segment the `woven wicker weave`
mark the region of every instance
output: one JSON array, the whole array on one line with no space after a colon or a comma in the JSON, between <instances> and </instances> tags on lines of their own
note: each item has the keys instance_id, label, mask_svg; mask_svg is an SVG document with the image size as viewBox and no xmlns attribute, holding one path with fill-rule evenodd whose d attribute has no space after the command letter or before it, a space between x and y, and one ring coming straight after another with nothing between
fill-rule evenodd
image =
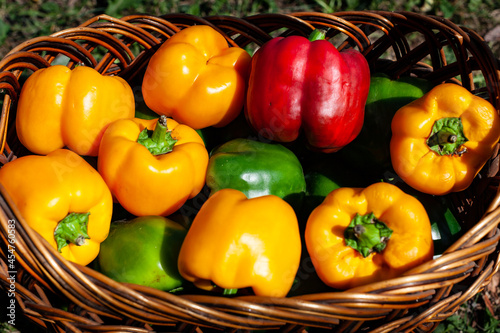
<instances>
[{"instance_id":1,"label":"woven wicker weave","mask_svg":"<svg viewBox=\"0 0 500 333\"><path fill-rule=\"evenodd\" d=\"M318 293L278 299L250 296L230 298L207 295L175 295L153 289L116 283L88 267L80 267L65 260L26 224L4 189L0 185L0 236L0 280L5 291L10 288L8 257L9 220L16 220L16 302L28 318L54 332L103 332L191 331L279 329L285 331L303 331L305 327L332 329L337 332L419 332L431 331L443 320L454 313L459 306L482 290L499 269L500 214L498 188L498 162L496 152L468 190L453 195L454 208L468 231L440 257L418 267L398 278L341 292ZM444 19L405 12L344 12L333 15L315 13L265 14L242 18L217 16L203 18L181 14L161 16L135 15L118 19L103 15L94 18L78 27L63 30L48 37L35 38L20 44L0 61L0 86L4 98L0 124L2 163L7 163L14 158L28 153L16 138L15 128L16 104L23 80L32 72L51 65L54 61L91 66L103 73L122 76L136 87L150 57L161 43L181 28L197 24L212 25L225 35L231 44L255 49L274 36L295 34L308 35L314 27L329 28L327 36L339 48L357 48L365 55L373 72L384 72L395 78L409 73L439 83L447 81L459 82L470 91L487 99L500 111L500 73L498 61L479 35ZM479 87L474 82L485 82Z\"/></svg>"}]
</instances>

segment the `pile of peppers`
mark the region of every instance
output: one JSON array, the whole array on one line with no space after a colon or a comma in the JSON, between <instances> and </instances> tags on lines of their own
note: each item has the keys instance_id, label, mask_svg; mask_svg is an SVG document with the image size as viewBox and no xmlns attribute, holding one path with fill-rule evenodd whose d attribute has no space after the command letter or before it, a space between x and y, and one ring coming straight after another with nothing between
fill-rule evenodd
<instances>
[{"instance_id":1,"label":"pile of peppers","mask_svg":"<svg viewBox=\"0 0 500 333\"><path fill-rule=\"evenodd\" d=\"M315 282L314 291L343 290L396 277L440 254L464 232L460 218L453 213L448 194L468 189L493 153L500 138L500 119L493 105L457 84L436 82L410 76L392 78L384 73L373 73L363 53L351 48L337 49L318 28L308 36L274 37L253 52L229 44L225 37L210 26L198 25L182 29L164 42L149 59L141 82L127 82L118 76L105 76L83 65L72 69L59 65L36 71L23 85L17 106L16 133L29 153L0 167L0 181L26 222L58 254L76 264L90 266L118 282L137 284L175 293L202 291L209 294L284 297L308 291L302 285Z\"/></svg>"}]
</instances>

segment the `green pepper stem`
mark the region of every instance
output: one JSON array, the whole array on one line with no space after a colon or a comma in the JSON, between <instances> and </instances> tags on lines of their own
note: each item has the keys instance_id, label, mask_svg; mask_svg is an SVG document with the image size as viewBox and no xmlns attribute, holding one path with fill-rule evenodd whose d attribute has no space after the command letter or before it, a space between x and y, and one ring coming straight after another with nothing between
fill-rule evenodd
<instances>
[{"instance_id":1,"label":"green pepper stem","mask_svg":"<svg viewBox=\"0 0 500 333\"><path fill-rule=\"evenodd\" d=\"M381 253L384 250L391 236L393 231L384 223L375 218L374 214L370 213L362 216L358 214L352 219L349 225L344 232L344 236L346 244L356 250L366 258L368 256L373 252Z\"/></svg>"},{"instance_id":2,"label":"green pepper stem","mask_svg":"<svg viewBox=\"0 0 500 333\"><path fill-rule=\"evenodd\" d=\"M462 122L460 118L448 117L450 118L443 118L436 120L434 124L427 142L428 147L441 156L446 155L461 155L467 151L464 146L463 149L459 149L461 145L468 141L468 140L464 134Z\"/></svg>"},{"instance_id":3,"label":"green pepper stem","mask_svg":"<svg viewBox=\"0 0 500 333\"><path fill-rule=\"evenodd\" d=\"M326 35L325 34L322 30L318 29L314 29L311 33L308 38L308 40L312 42L318 40L324 40Z\"/></svg>"},{"instance_id":4,"label":"green pepper stem","mask_svg":"<svg viewBox=\"0 0 500 333\"><path fill-rule=\"evenodd\" d=\"M58 251L61 252L61 249L71 243L80 246L85 244L85 239L90 239L87 231L88 227L89 213L70 213L62 220L58 224L55 229L54 234L54 238L56 242L58 247Z\"/></svg>"},{"instance_id":5,"label":"green pepper stem","mask_svg":"<svg viewBox=\"0 0 500 333\"><path fill-rule=\"evenodd\" d=\"M156 142L160 142L165 140L166 139L167 127L167 119L164 115L160 117L159 118L157 124L154 131L153 131L151 139Z\"/></svg>"},{"instance_id":6,"label":"green pepper stem","mask_svg":"<svg viewBox=\"0 0 500 333\"><path fill-rule=\"evenodd\" d=\"M158 155L165 154L173 150L173 148L177 140L172 138L171 132L167 127L167 117L163 114L158 120L156 126L154 130L149 130L146 128L140 133L137 142L142 145L146 147L153 155Z\"/></svg>"}]
</instances>

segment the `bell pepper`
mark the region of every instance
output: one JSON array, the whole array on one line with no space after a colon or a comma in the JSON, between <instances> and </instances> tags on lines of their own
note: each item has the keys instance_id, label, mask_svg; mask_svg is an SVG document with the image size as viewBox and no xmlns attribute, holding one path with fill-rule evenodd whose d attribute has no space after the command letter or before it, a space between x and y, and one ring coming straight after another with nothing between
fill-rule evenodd
<instances>
[{"instance_id":1,"label":"bell pepper","mask_svg":"<svg viewBox=\"0 0 500 333\"><path fill-rule=\"evenodd\" d=\"M167 218L159 216L145 216L135 218L130 220L116 221L111 224L109 236L101 245L101 249L97 259L97 268L100 272L116 281L141 285L167 291L177 290L182 287L184 281L178 272L177 265L179 251L187 231L183 226Z\"/></svg>"},{"instance_id":2,"label":"bell pepper","mask_svg":"<svg viewBox=\"0 0 500 333\"><path fill-rule=\"evenodd\" d=\"M6 189L28 225L39 234L67 260L82 265L86 265L96 258L99 252L101 242L105 240L108 235L112 216L113 205L111 193L99 173L93 168L81 157L72 151L65 149L57 149L47 155L27 155L16 159L4 165L0 170L0 182Z\"/></svg>"},{"instance_id":3,"label":"bell pepper","mask_svg":"<svg viewBox=\"0 0 500 333\"><path fill-rule=\"evenodd\" d=\"M325 199L311 214L307 222L305 233L305 240L308 252L318 275L323 282L333 288L346 289L377 281L393 278L418 265L433 258L433 243L429 218L424 207L416 198L403 192L396 185L380 182L364 188L340 188L331 192Z\"/></svg>"},{"instance_id":4,"label":"bell pepper","mask_svg":"<svg viewBox=\"0 0 500 333\"><path fill-rule=\"evenodd\" d=\"M338 188L345 187L365 187L371 184L371 180L362 173L354 172L350 164L346 161L338 154L309 154L306 160L302 163L304 170L306 185L306 193L303 204L303 215L307 219L312 210L322 203L325 197L332 191Z\"/></svg>"},{"instance_id":5,"label":"bell pepper","mask_svg":"<svg viewBox=\"0 0 500 333\"><path fill-rule=\"evenodd\" d=\"M115 198L127 211L136 216L154 215L167 216L179 209L186 201L199 193L205 184L205 176L209 157L202 140L195 130L172 119L161 116L160 118L147 120L136 118L119 120L112 123L104 133L99 151L97 166L99 171Z\"/></svg>"},{"instance_id":6,"label":"bell pepper","mask_svg":"<svg viewBox=\"0 0 500 333\"><path fill-rule=\"evenodd\" d=\"M363 125L364 109L369 89L370 79L370 71L367 61L360 52L350 49L339 52L330 42L324 39L324 34L318 30L314 30L309 39L301 36L277 37L265 43L253 56L245 112L249 122L259 134L269 139L281 142L290 142L296 140L302 130L310 147L325 152L335 152L353 140L359 133Z\"/></svg>"},{"instance_id":7,"label":"bell pepper","mask_svg":"<svg viewBox=\"0 0 500 333\"><path fill-rule=\"evenodd\" d=\"M390 145L391 161L395 172L408 184L419 191L430 194L441 195L466 189L490 157L500 137L500 117L494 107L486 100L473 94L466 89L456 84L446 83L437 86L422 97L399 109L394 116L391 126L392 134Z\"/></svg>"},{"instance_id":8,"label":"bell pepper","mask_svg":"<svg viewBox=\"0 0 500 333\"><path fill-rule=\"evenodd\" d=\"M370 83L370 87L366 103L363 126L358 136L338 153L354 167L359 169L361 173L373 175L373 177L377 177L381 175L387 170L392 170L390 154L391 126L392 119L397 110L416 99L421 97L433 87L431 82L421 78L406 76L395 79L391 79L388 75L381 73L376 73L371 76Z\"/></svg>"},{"instance_id":9,"label":"bell pepper","mask_svg":"<svg viewBox=\"0 0 500 333\"><path fill-rule=\"evenodd\" d=\"M50 67L37 70L29 77L24 84L19 97L16 119L16 127L19 140L27 149L36 154L47 154L56 149L66 147L81 155L96 156L102 135L107 126L115 120L134 117L134 96L131 88L125 80L118 76L104 76L91 67L79 66L72 70L65 66L55 65Z\"/></svg>"},{"instance_id":10,"label":"bell pepper","mask_svg":"<svg viewBox=\"0 0 500 333\"><path fill-rule=\"evenodd\" d=\"M277 196L270 195L249 199L242 192L232 189L221 189L208 198L198 213L188 231L180 250L178 265L180 274L200 289L213 290L214 286L231 290L251 287L255 295L279 297L286 296L291 287L300 262L301 250L301 240L296 216L290 205Z\"/></svg>"},{"instance_id":11,"label":"bell pepper","mask_svg":"<svg viewBox=\"0 0 500 333\"><path fill-rule=\"evenodd\" d=\"M303 170L301 165L294 153L280 144L263 142L247 139L239 138L226 142L212 151L207 170L206 183L212 194L224 188L231 188L243 192L248 198L252 198L272 194L285 200L293 206L299 204L305 192L306 186Z\"/></svg>"},{"instance_id":12,"label":"bell pepper","mask_svg":"<svg viewBox=\"0 0 500 333\"><path fill-rule=\"evenodd\" d=\"M453 207L453 202L449 195L437 196L423 193L414 189L400 179L402 178L389 171L383 181L387 182L396 186L406 193L415 197L425 208L431 224L432 236L434 247L434 257L439 256L463 235L464 231L459 220L459 215Z\"/></svg>"},{"instance_id":13,"label":"bell pepper","mask_svg":"<svg viewBox=\"0 0 500 333\"><path fill-rule=\"evenodd\" d=\"M450 198L446 196L431 196L422 198L417 197L425 207L428 213L431 224L432 234L434 246L434 255L439 256L441 255L464 234L465 230L463 230L455 212L452 209L452 202Z\"/></svg>"},{"instance_id":14,"label":"bell pepper","mask_svg":"<svg viewBox=\"0 0 500 333\"><path fill-rule=\"evenodd\" d=\"M172 118L195 129L213 126L221 127L226 125L235 118L242 111L246 91L251 57L245 50L236 46L230 47L225 37L212 27L205 25L195 25L181 30L164 42L151 58L147 67L143 80L142 89L144 100L148 107L155 112Z\"/></svg>"},{"instance_id":15,"label":"bell pepper","mask_svg":"<svg viewBox=\"0 0 500 333\"><path fill-rule=\"evenodd\" d=\"M251 139L256 140L257 138L253 130L247 122L243 113L240 113L234 120L227 125L223 127L208 127L201 129L196 130L202 138L208 151L211 152L217 147L225 143L234 139L241 138Z\"/></svg>"}]
</instances>

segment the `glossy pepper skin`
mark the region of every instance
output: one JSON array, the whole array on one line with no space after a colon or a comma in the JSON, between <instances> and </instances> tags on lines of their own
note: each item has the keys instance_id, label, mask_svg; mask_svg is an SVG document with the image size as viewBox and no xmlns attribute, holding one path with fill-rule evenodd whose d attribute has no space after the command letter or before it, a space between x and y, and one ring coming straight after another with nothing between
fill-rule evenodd
<instances>
[{"instance_id":1,"label":"glossy pepper skin","mask_svg":"<svg viewBox=\"0 0 500 333\"><path fill-rule=\"evenodd\" d=\"M322 39L311 41L301 36L290 36L288 37L276 37L264 44L253 56L245 112L249 122L259 134L269 139L281 142L290 142L296 140L302 130L310 147L325 152L335 152L353 140L359 133L363 124L364 108L369 89L370 73L368 63L361 53L352 49L339 52L329 41Z\"/></svg>"},{"instance_id":2,"label":"glossy pepper skin","mask_svg":"<svg viewBox=\"0 0 500 333\"><path fill-rule=\"evenodd\" d=\"M138 118L119 120L111 124L103 135L98 158L98 169L116 199L127 211L136 216L154 215L167 216L179 209L188 199L193 197L200 192L204 185L207 165L209 157L202 140L195 130L172 119L163 116L158 119L143 120ZM144 145L137 141L141 140L148 142L152 152ZM165 121L167 126L159 126L160 120ZM148 138L146 134L153 137Z\"/></svg>"},{"instance_id":3,"label":"glossy pepper skin","mask_svg":"<svg viewBox=\"0 0 500 333\"><path fill-rule=\"evenodd\" d=\"M434 246L434 256L439 256L464 234L458 218L458 214L453 208L453 200L449 195L441 196L437 196L424 193L416 190L401 180L401 178L392 173L388 173L388 177L383 180L398 187L406 193L416 198L426 209L431 225L432 235Z\"/></svg>"},{"instance_id":4,"label":"glossy pepper skin","mask_svg":"<svg viewBox=\"0 0 500 333\"><path fill-rule=\"evenodd\" d=\"M184 281L178 272L177 265L179 251L187 231L183 226L167 218L159 216L144 216L128 220L116 221L111 224L109 236L101 245L101 250L98 256L98 270L102 273L118 282L132 283L167 291L171 291L182 286Z\"/></svg>"},{"instance_id":5,"label":"glossy pepper skin","mask_svg":"<svg viewBox=\"0 0 500 333\"><path fill-rule=\"evenodd\" d=\"M391 127L392 118L398 109L420 97L432 89L432 82L421 78L406 76L395 79L391 79L388 75L381 73L374 73L370 79L370 87L365 108L364 122L360 133L352 142L342 149L339 153L355 167L362 168L363 173L372 175L378 178L386 171L392 169L390 153Z\"/></svg>"},{"instance_id":6,"label":"glossy pepper skin","mask_svg":"<svg viewBox=\"0 0 500 333\"><path fill-rule=\"evenodd\" d=\"M272 194L284 199L291 204L298 203L305 193L306 184L302 167L299 160L292 151L280 144L263 142L249 139L239 138L227 142L214 149L211 154L207 169L206 183L212 194L224 188L232 188L243 192L248 198L252 198Z\"/></svg>"},{"instance_id":7,"label":"glossy pepper skin","mask_svg":"<svg viewBox=\"0 0 500 333\"><path fill-rule=\"evenodd\" d=\"M487 101L474 95L464 88L456 84L448 83L438 85L424 96L401 108L395 114L391 124L392 136L390 144L391 160L395 172L408 184L419 191L435 195L442 195L463 190L470 186L474 178L490 157L500 137L500 119L494 107Z\"/></svg>"},{"instance_id":8,"label":"glossy pepper skin","mask_svg":"<svg viewBox=\"0 0 500 333\"><path fill-rule=\"evenodd\" d=\"M33 153L45 155L56 149L67 147L80 155L91 156L97 155L101 137L107 126L116 119L130 118L134 116L134 96L131 88L125 80L117 76L104 76L91 67L79 66L72 70L65 66L55 65L50 67L37 70L27 79L22 88L17 107L16 126L18 136L22 144Z\"/></svg>"},{"instance_id":9,"label":"glossy pepper skin","mask_svg":"<svg viewBox=\"0 0 500 333\"><path fill-rule=\"evenodd\" d=\"M340 188L331 192L325 199L311 214L306 224L305 238L307 249L318 275L325 284L338 289L346 289L377 281L397 277L407 270L433 258L433 245L430 222L425 209L418 200L402 191L394 185L380 182L364 188ZM366 257L359 251L348 245L348 240L359 242L366 236L373 236L361 231L373 231L376 224L372 223L362 226L359 238L352 234L357 230L350 225L360 217L369 217L372 212L372 221L381 222L390 229L392 233L377 235L381 237L389 236L388 240L380 239L369 250ZM368 249L365 242L360 248L364 251ZM385 248L376 248L385 241Z\"/></svg>"},{"instance_id":10,"label":"glossy pepper skin","mask_svg":"<svg viewBox=\"0 0 500 333\"><path fill-rule=\"evenodd\" d=\"M86 265L96 258L99 252L101 242L105 240L109 231L113 208L112 195L99 173L77 154L67 149L57 149L47 155L27 155L16 159L4 165L0 170L0 182L6 189L29 226L37 232L45 239L68 260L81 265Z\"/></svg>"},{"instance_id":11,"label":"glossy pepper skin","mask_svg":"<svg viewBox=\"0 0 500 333\"><path fill-rule=\"evenodd\" d=\"M201 289L212 289L214 284L219 287L227 289L237 289L251 287L256 295L263 296L285 297L292 285L299 265L301 253L301 243L297 219L291 206L277 196L270 195L249 199L240 191L232 189L222 189L209 197L196 216L187 234L180 251L178 265L181 275Z\"/></svg>"},{"instance_id":12,"label":"glossy pepper skin","mask_svg":"<svg viewBox=\"0 0 500 333\"><path fill-rule=\"evenodd\" d=\"M247 87L248 75L251 57L244 49L237 47L230 47L226 39L217 31L210 26L202 25L196 25L181 30L164 42L151 58L143 78L142 92L147 106L160 115L165 115L174 119L195 129L199 129L211 126L221 127L226 125L235 118L242 110Z\"/></svg>"}]
</instances>

